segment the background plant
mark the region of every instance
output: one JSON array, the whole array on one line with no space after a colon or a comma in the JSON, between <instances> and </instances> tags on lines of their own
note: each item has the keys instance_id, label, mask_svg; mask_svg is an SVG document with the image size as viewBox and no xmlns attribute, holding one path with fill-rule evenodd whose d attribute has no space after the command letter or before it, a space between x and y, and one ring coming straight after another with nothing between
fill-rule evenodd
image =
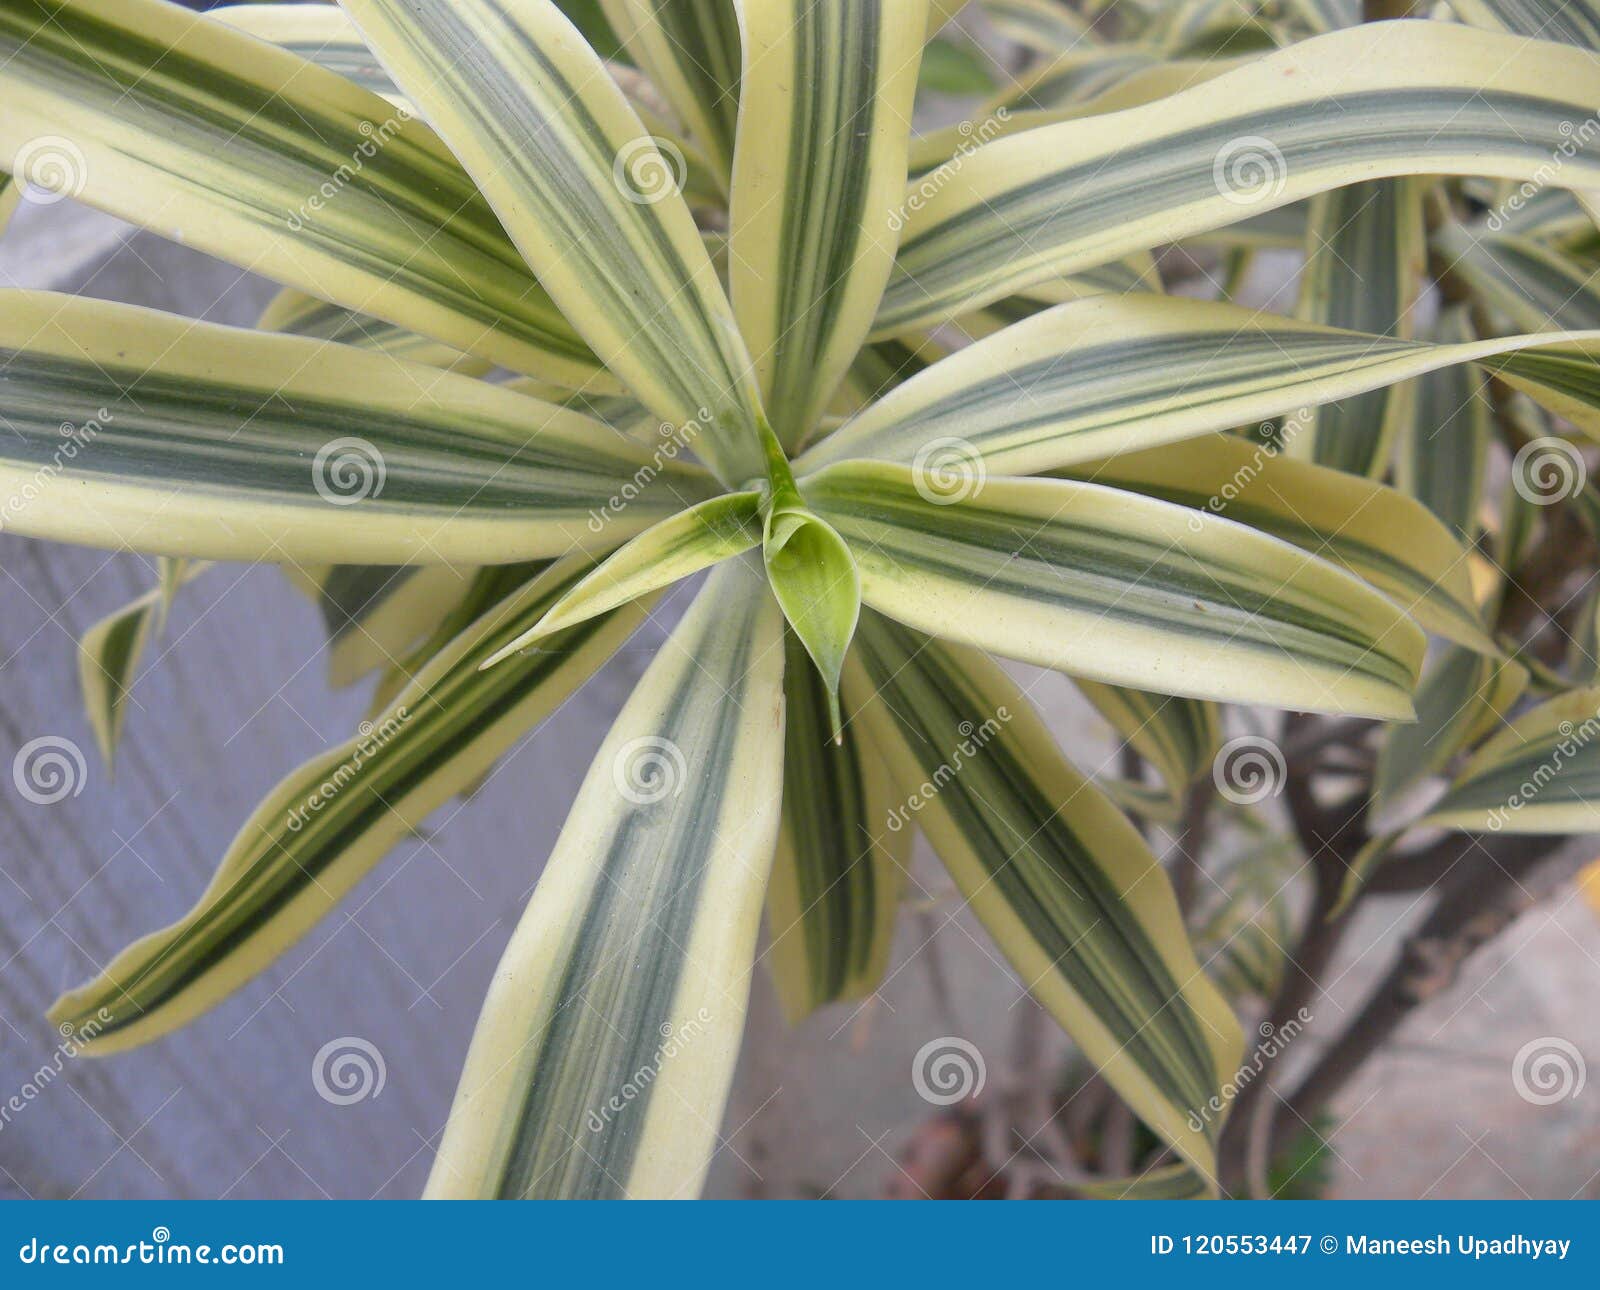
<instances>
[{"instance_id":1,"label":"background plant","mask_svg":"<svg viewBox=\"0 0 1600 1290\"><path fill-rule=\"evenodd\" d=\"M910 834L879 822L915 795L916 816L977 913L1102 1078L1153 1129L1142 1183L1204 1191L1252 1153L1195 1115L1225 1088L1242 1060L1236 1022L1202 973L1156 859L1112 799L1138 818L1177 829L1176 881L1209 963L1300 979L1365 879L1384 882L1420 856L1447 869L1470 844L1505 869L1520 853L1493 835L1563 834L1587 825L1586 719L1597 705L1550 645L1562 615L1507 609L1547 521L1529 483L1583 457L1559 435L1596 427L1595 348L1517 252L1583 274L1583 189L1600 186L1582 97L1589 53L1437 21L1268 45L1335 23L1333 15L1107 14L1113 49L1064 8L996 15L1059 24L1079 55L1055 58L975 116L1001 123L909 138L921 36L945 17L920 5L607 6L620 45L646 70L611 75L549 4L264 6L231 11L225 27L156 4L0 4L2 140L17 173L280 277L289 286L254 336L82 300L12 293L3 406L19 443L5 461L12 529L168 556L165 585L86 642L91 708L109 756L140 645L200 559L264 559L285 564L366 630L336 643L351 677L382 670L371 728L285 780L248 825L184 922L133 946L54 1014L64 1023L110 1010L89 1051L133 1044L189 1020L284 950L407 831L571 691L645 613L666 582L721 563L607 740L490 996L430 1188L438 1194L682 1194L709 1154L741 1021L768 861L780 987L794 1013L872 989ZM1263 927L1244 873L1201 866L1214 790L1229 808L1260 804L1213 756L1224 740L1219 700L1401 719L1409 717L1424 639L1411 619L1450 645L1425 681L1416 726L1396 726L1374 760L1371 725L1300 721L1269 740L1313 856L1318 889L1292 973L1240 945ZM977 650L1063 669L1130 739L1129 780L1106 798L1066 763L1014 682ZM1311 249L1294 320L1158 291L1150 251L1225 252L1221 297L1242 279L1252 248L1296 241ZM1497 241L1508 214L1561 203L1568 240ZM1507 500L1479 506L1492 434L1507 435L1519 462ZM1445 795L1380 827L1420 774L1452 778ZM1453 307L1417 339L1426 246L1434 291ZM430 565L482 564L453 604ZM1426 409L1473 407L1491 373L1479 431ZM1254 1134L1258 1186L1274 1152L1272 1117ZM1310 787L1336 771L1351 795L1330 805ZM1556 535L1585 579L1586 547Z\"/></svg>"}]
</instances>

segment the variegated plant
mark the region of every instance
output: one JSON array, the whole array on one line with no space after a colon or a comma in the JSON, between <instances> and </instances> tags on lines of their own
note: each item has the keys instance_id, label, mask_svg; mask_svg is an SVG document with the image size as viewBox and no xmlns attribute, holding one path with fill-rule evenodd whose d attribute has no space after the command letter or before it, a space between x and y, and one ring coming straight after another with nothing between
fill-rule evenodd
<instances>
[{"instance_id":1,"label":"variegated plant","mask_svg":"<svg viewBox=\"0 0 1600 1290\"><path fill-rule=\"evenodd\" d=\"M112 756L137 658L180 588L217 560L280 563L332 610L337 677L378 674L372 726L283 779L246 824L186 918L130 946L51 1014L98 1020L88 1052L113 1052L167 1034L267 968L433 810L480 779L626 640L671 582L716 566L604 741L490 989L427 1190L437 1196L635 1196L694 1194L713 1155L765 910L771 939L764 955L792 1017L878 988L913 832L925 832L967 902L1037 999L1164 1146L1170 1166L1150 1176L1177 1193L1215 1191L1223 1118L1199 1113L1229 1080L1243 1052L1231 1004L1205 974L1142 822L1191 818L1224 731L1220 702L1408 722L1432 632L1446 650L1423 684L1423 726L1395 725L1377 795L1391 801L1483 740L1532 684L1547 705L1518 716L1468 760L1446 798L1364 848L1347 899L1413 824L1486 831L1532 761L1596 705L1564 673L1509 657L1481 530L1488 441L1510 424L1600 436L1600 294L1594 290L1596 24L1544 30L1542 3L1458 6L1462 21L1355 22L1336 2L1067 7L1051 0L992 0L988 27L1040 52L1020 78L959 127L912 136L923 51L960 6L950 0L606 0L582 33L552 0L349 0L237 6L201 18L158 0L0 0L0 160L76 198L283 283L257 330L237 330L91 299L9 290L0 302L0 491L12 532L164 556L162 583L84 641L85 688L105 756ZM993 657L1072 676L1162 782L1089 783L1066 759L1019 684ZM1593 826L1599 753L1569 757L1535 800L1507 809L1511 832L1572 831ZM1295 316L1265 313L1229 298L1262 247L1310 248ZM1216 300L1166 295L1151 249L1174 244L1229 271ZM1533 521L1513 504L1494 522L1502 569L1514 569ZM1453 289L1452 309L1426 332L1415 321L1426 281ZM1491 377L1499 399L1458 426ZM1272 439L1227 432L1272 421Z\"/></svg>"}]
</instances>

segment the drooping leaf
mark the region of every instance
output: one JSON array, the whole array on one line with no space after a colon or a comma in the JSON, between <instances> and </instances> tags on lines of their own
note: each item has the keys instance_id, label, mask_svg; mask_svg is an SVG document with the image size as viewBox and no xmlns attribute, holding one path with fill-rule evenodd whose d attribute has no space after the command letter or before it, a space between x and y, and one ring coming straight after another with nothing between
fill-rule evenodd
<instances>
[{"instance_id":1,"label":"drooping leaf","mask_svg":"<svg viewBox=\"0 0 1600 1290\"><path fill-rule=\"evenodd\" d=\"M971 477L966 493L941 496L930 488L931 474L880 463L850 462L803 481L808 501L844 536L859 568L863 602L920 630L1091 679L1169 694L1406 719L1425 643L1421 631L1379 594L1329 563L1231 521L1116 489L1065 480Z\"/></svg>"},{"instance_id":2,"label":"drooping leaf","mask_svg":"<svg viewBox=\"0 0 1600 1290\"><path fill-rule=\"evenodd\" d=\"M511 368L580 386L600 371L597 362L541 289L460 167L428 128L376 94L220 22L156 0L7 0L0 11L0 157L23 157L32 174L58 190L185 244Z\"/></svg>"},{"instance_id":3,"label":"drooping leaf","mask_svg":"<svg viewBox=\"0 0 1600 1290\"><path fill-rule=\"evenodd\" d=\"M1414 312L1421 289L1425 257L1421 180L1399 179L1356 183L1314 196L1309 207L1305 266L1302 271L1297 316L1313 322L1380 336L1409 339L1414 335ZM1351 474L1380 477L1386 472L1395 435L1410 421L1414 390L1404 381L1318 407L1289 451Z\"/></svg>"},{"instance_id":4,"label":"drooping leaf","mask_svg":"<svg viewBox=\"0 0 1600 1290\"><path fill-rule=\"evenodd\" d=\"M1412 414L1402 427L1396 454L1395 476L1398 486L1425 505L1452 529L1457 538L1470 548L1477 535L1489 445L1493 438L1493 415L1484 374L1469 364L1432 370L1416 380ZM1464 308L1448 310L1435 325L1432 339L1443 344L1468 344L1476 337Z\"/></svg>"},{"instance_id":5,"label":"drooping leaf","mask_svg":"<svg viewBox=\"0 0 1600 1290\"><path fill-rule=\"evenodd\" d=\"M749 376L750 363L725 294L680 189L682 172L643 125L600 61L551 0L343 0L373 48L473 176L540 282L602 360L659 416L693 434L695 450L726 484L736 486L761 471L757 401Z\"/></svg>"},{"instance_id":6,"label":"drooping leaf","mask_svg":"<svg viewBox=\"0 0 1600 1290\"><path fill-rule=\"evenodd\" d=\"M1177 240L1356 181L1412 174L1474 174L1526 180L1538 175L1570 188L1600 187L1600 140L1575 138L1572 123L1591 116L1592 60L1582 51L1437 22L1407 22L1327 33L1250 62L1202 85L1098 120L1092 130L1073 120L1018 133L980 147L910 214L877 323L878 335L927 326L1040 281L1114 259L1131 250Z\"/></svg>"},{"instance_id":7,"label":"drooping leaf","mask_svg":"<svg viewBox=\"0 0 1600 1290\"><path fill-rule=\"evenodd\" d=\"M1440 771L1458 751L1469 745L1515 703L1528 681L1527 671L1518 662L1486 656L1459 648L1448 649L1425 673L1416 698L1417 718L1414 724L1394 726L1385 731L1374 774L1371 794L1375 813L1382 810L1408 789Z\"/></svg>"},{"instance_id":8,"label":"drooping leaf","mask_svg":"<svg viewBox=\"0 0 1600 1290\"><path fill-rule=\"evenodd\" d=\"M1214 1145L1222 1117L1202 1119L1198 1114L1237 1066L1243 1044L1233 1015L1198 968L1165 874L1132 825L1066 762L1037 713L1001 670L974 650L937 642L869 613L851 657L851 694L860 696L877 746L901 790L921 805L916 818L966 899L1025 984L1135 1112L1207 1179L1214 1179Z\"/></svg>"},{"instance_id":9,"label":"drooping leaf","mask_svg":"<svg viewBox=\"0 0 1600 1290\"><path fill-rule=\"evenodd\" d=\"M1519 834L1588 833L1600 826L1600 690L1586 688L1565 693L1523 714L1480 747L1420 824L1484 832Z\"/></svg>"},{"instance_id":10,"label":"drooping leaf","mask_svg":"<svg viewBox=\"0 0 1600 1290\"><path fill-rule=\"evenodd\" d=\"M1476 362L1600 438L1600 333L1576 332L1485 339L1462 345L1430 345L1340 331L1228 304L1135 292L1078 299L1035 315L950 356L908 380L796 459L797 475L856 456L910 463L931 446L958 439L998 474L1036 473L1291 413L1461 362Z\"/></svg>"},{"instance_id":11,"label":"drooping leaf","mask_svg":"<svg viewBox=\"0 0 1600 1290\"><path fill-rule=\"evenodd\" d=\"M658 460L642 445L583 417L480 382L347 347L222 327L125 305L41 292L0 292L0 410L9 431L0 445L0 493L10 498L3 524L20 534L163 554L318 564L489 563L603 547L706 495L710 479L695 467ZM627 504L617 501L643 471L646 486ZM589 523L597 511L611 518L598 532Z\"/></svg>"},{"instance_id":12,"label":"drooping leaf","mask_svg":"<svg viewBox=\"0 0 1600 1290\"><path fill-rule=\"evenodd\" d=\"M725 181L731 169L741 88L741 45L739 21L734 0L599 0L623 47L645 67L654 86L658 88L702 147L716 173Z\"/></svg>"},{"instance_id":13,"label":"drooping leaf","mask_svg":"<svg viewBox=\"0 0 1600 1290\"><path fill-rule=\"evenodd\" d=\"M774 980L787 1017L793 1024L827 1003L859 998L876 990L883 976L894 928L894 917L915 834L915 822L905 815L864 725L848 722L844 740L834 743L830 693L793 631L785 633L785 699L784 804L768 902L769 952Z\"/></svg>"},{"instance_id":14,"label":"drooping leaf","mask_svg":"<svg viewBox=\"0 0 1600 1290\"><path fill-rule=\"evenodd\" d=\"M127 714L127 705L133 681L149 641L159 633L176 586L170 587L165 582L92 625L78 641L79 676L86 711L106 767L114 766L114 755ZM189 565L177 575L176 582L188 582L211 567L202 563Z\"/></svg>"},{"instance_id":15,"label":"drooping leaf","mask_svg":"<svg viewBox=\"0 0 1600 1290\"><path fill-rule=\"evenodd\" d=\"M426 1192L429 1197L692 1197L710 1161L741 1037L758 927L779 822L784 731L782 621L757 569L743 558L721 565L641 680L598 753L489 989Z\"/></svg>"},{"instance_id":16,"label":"drooping leaf","mask_svg":"<svg viewBox=\"0 0 1600 1290\"><path fill-rule=\"evenodd\" d=\"M473 625L430 663L393 706L354 737L286 776L247 820L197 904L183 919L128 946L96 979L64 995L50 1010L53 1022L73 1021L99 1053L129 1048L174 1030L206 1011L271 963L310 929L399 841L420 826L430 813L480 776L511 746L585 681L639 623L643 610L629 607L579 626L541 650L484 673L479 663L539 616L589 565L578 556L558 564ZM85 1029L82 1022L96 1016L102 1024Z\"/></svg>"},{"instance_id":17,"label":"drooping leaf","mask_svg":"<svg viewBox=\"0 0 1600 1290\"><path fill-rule=\"evenodd\" d=\"M1142 493L1225 517L1273 535L1343 567L1374 586L1423 627L1482 653L1498 653L1475 599L1465 549L1436 518L1398 491L1354 476L1286 457L1280 449L1235 435L1210 435L1069 468L1063 475ZM1290 422L1284 433L1298 434L1298 423Z\"/></svg>"}]
</instances>

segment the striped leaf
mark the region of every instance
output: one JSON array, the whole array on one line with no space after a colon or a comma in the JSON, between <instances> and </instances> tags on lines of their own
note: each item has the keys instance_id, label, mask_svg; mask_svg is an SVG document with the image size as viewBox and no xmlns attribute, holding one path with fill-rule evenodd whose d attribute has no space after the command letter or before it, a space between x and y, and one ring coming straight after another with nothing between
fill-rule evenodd
<instances>
[{"instance_id":1,"label":"striped leaf","mask_svg":"<svg viewBox=\"0 0 1600 1290\"><path fill-rule=\"evenodd\" d=\"M713 1149L741 1037L758 925L779 823L784 730L782 621L756 567L743 558L720 566L642 679L599 751L490 987L426 1192L430 1197L685 1197L697 1193Z\"/></svg>"},{"instance_id":2,"label":"striped leaf","mask_svg":"<svg viewBox=\"0 0 1600 1290\"><path fill-rule=\"evenodd\" d=\"M1506 314L1516 326L1531 331L1555 328L1576 330L1600 327L1600 287L1595 268L1531 238L1499 234L1452 225L1434 234L1434 245L1447 259L1452 272L1469 282L1474 294Z\"/></svg>"},{"instance_id":3,"label":"striped leaf","mask_svg":"<svg viewBox=\"0 0 1600 1290\"><path fill-rule=\"evenodd\" d=\"M1597 437L1600 429L1600 332L1573 332L1486 339L1463 345L1431 345L1344 332L1228 304L1136 293L1078 299L1027 319L932 365L797 458L797 475L855 456L910 462L956 439L997 473L1032 474L1240 425L1304 409L1457 363L1475 360Z\"/></svg>"},{"instance_id":4,"label":"striped leaf","mask_svg":"<svg viewBox=\"0 0 1600 1290\"><path fill-rule=\"evenodd\" d=\"M473 376L483 376L493 368L489 362L379 319L324 302L294 288L286 288L271 300L256 323L258 329L345 344L387 354L405 361L425 364ZM280 6L250 6L277 10Z\"/></svg>"},{"instance_id":5,"label":"striped leaf","mask_svg":"<svg viewBox=\"0 0 1600 1290\"><path fill-rule=\"evenodd\" d=\"M1089 1200L1194 1200L1206 1198L1210 1193L1206 1179L1185 1163L1150 1168L1138 1176L1115 1179L1097 1179L1069 1184L1068 1189L1074 1196Z\"/></svg>"},{"instance_id":6,"label":"striped leaf","mask_svg":"<svg viewBox=\"0 0 1600 1290\"><path fill-rule=\"evenodd\" d=\"M1492 410L1484 375L1468 364L1432 370L1415 381L1414 414L1403 427L1396 459L1395 475L1398 486L1429 508L1469 547L1477 536L1489 445L1494 435ZM1475 337L1466 310L1457 308L1443 314L1433 330L1434 340L1448 344L1470 343Z\"/></svg>"},{"instance_id":7,"label":"striped leaf","mask_svg":"<svg viewBox=\"0 0 1600 1290\"><path fill-rule=\"evenodd\" d=\"M10 174L0 173L0 233L3 233L12 216L20 203L22 192L21 186Z\"/></svg>"},{"instance_id":8,"label":"striped leaf","mask_svg":"<svg viewBox=\"0 0 1600 1290\"><path fill-rule=\"evenodd\" d=\"M197 905L182 920L133 944L113 960L98 978L63 996L51 1009L52 1021L82 1023L98 1015L105 1024L86 1028L95 1052L119 1051L168 1033L207 1010L271 963L310 929L399 841L420 826L430 813L484 773L500 755L563 701L612 653L642 617L642 609L625 609L585 624L539 651L485 673L478 664L535 620L588 565L576 556L551 569L471 627L436 658L390 709L347 743L331 749L283 779L245 823Z\"/></svg>"},{"instance_id":9,"label":"striped leaf","mask_svg":"<svg viewBox=\"0 0 1600 1290\"><path fill-rule=\"evenodd\" d=\"M753 355L763 400L780 441L790 450L804 440L858 351L870 327L893 261L906 173L908 136L927 6L924 0L738 0L744 43L743 94L730 204L731 294L739 325Z\"/></svg>"},{"instance_id":10,"label":"striped leaf","mask_svg":"<svg viewBox=\"0 0 1600 1290\"><path fill-rule=\"evenodd\" d=\"M1080 41L1093 41L1088 23L1060 0L984 0L982 7L997 33L1037 52L1053 54Z\"/></svg>"},{"instance_id":11,"label":"striped leaf","mask_svg":"<svg viewBox=\"0 0 1600 1290\"><path fill-rule=\"evenodd\" d=\"M1521 834L1589 833L1600 825L1600 690L1590 688L1568 692L1520 716L1478 749L1421 824L1482 832Z\"/></svg>"},{"instance_id":12,"label":"striped leaf","mask_svg":"<svg viewBox=\"0 0 1600 1290\"><path fill-rule=\"evenodd\" d=\"M976 651L933 641L876 615L866 615L851 660L851 693L871 693L872 727L898 786L920 804L917 819L961 891L1030 992L1055 1017L1101 1074L1145 1122L1208 1179L1213 1178L1217 1121L1192 1127L1191 1120L1237 1068L1242 1043L1235 1019L1197 965L1166 876L1133 826L1068 764L1035 711L1002 671Z\"/></svg>"},{"instance_id":13,"label":"striped leaf","mask_svg":"<svg viewBox=\"0 0 1600 1290\"><path fill-rule=\"evenodd\" d=\"M1409 788L1440 772L1455 754L1476 740L1505 713L1527 685L1527 670L1514 661L1496 659L1457 647L1446 651L1425 673L1416 698L1417 722L1392 727L1385 731L1373 779L1372 797L1375 811L1384 809Z\"/></svg>"},{"instance_id":14,"label":"striped leaf","mask_svg":"<svg viewBox=\"0 0 1600 1290\"><path fill-rule=\"evenodd\" d=\"M646 69L651 80L703 148L713 169L725 182L731 168L741 90L741 47L739 17L733 0L599 0L622 46Z\"/></svg>"},{"instance_id":15,"label":"striped leaf","mask_svg":"<svg viewBox=\"0 0 1600 1290\"><path fill-rule=\"evenodd\" d=\"M1180 802L1191 783L1209 768L1223 739L1219 711L1212 704L1080 679L1075 681L1082 694L1123 740L1151 764L1161 776L1170 801Z\"/></svg>"},{"instance_id":16,"label":"striped leaf","mask_svg":"<svg viewBox=\"0 0 1600 1290\"><path fill-rule=\"evenodd\" d=\"M550 566L552 561L530 561L512 564L488 566L474 570L464 588L434 605L432 626L426 633L386 664L372 694L368 708L369 714L376 717L386 711L432 660L473 623L520 590L523 586ZM463 793L470 795L470 787Z\"/></svg>"},{"instance_id":17,"label":"striped leaf","mask_svg":"<svg viewBox=\"0 0 1600 1290\"><path fill-rule=\"evenodd\" d=\"M757 546L763 540L758 493L747 492L720 496L686 510L650 528L613 553L552 606L546 617L484 664L490 667L546 636L665 587L703 569Z\"/></svg>"},{"instance_id":18,"label":"striped leaf","mask_svg":"<svg viewBox=\"0 0 1600 1290\"><path fill-rule=\"evenodd\" d=\"M373 671L392 663L435 625L464 594L470 583L469 572L449 566L336 565L301 571L323 619L328 641L328 681L335 688L351 685Z\"/></svg>"},{"instance_id":19,"label":"striped leaf","mask_svg":"<svg viewBox=\"0 0 1600 1290\"><path fill-rule=\"evenodd\" d=\"M1074 467L1066 476L1142 493L1227 518L1283 539L1338 565L1373 585L1426 629L1481 652L1499 653L1483 624L1469 575L1468 553L1442 523L1405 495L1371 481L1285 457L1280 451L1237 435L1207 435L1193 440Z\"/></svg>"},{"instance_id":20,"label":"striped leaf","mask_svg":"<svg viewBox=\"0 0 1600 1290\"><path fill-rule=\"evenodd\" d=\"M704 472L654 456L643 446L575 414L469 379L340 346L220 327L129 306L39 292L9 291L0 296L0 411L8 430L0 452L0 525L20 534L166 554L281 562L394 564L504 562L611 544L707 493ZM626 505L617 499L642 473L646 486Z\"/></svg>"},{"instance_id":21,"label":"striped leaf","mask_svg":"<svg viewBox=\"0 0 1600 1290\"><path fill-rule=\"evenodd\" d=\"M1591 50L1600 49L1600 7L1590 0L1452 0L1451 8L1463 21L1486 27L1499 28L1524 36L1564 43Z\"/></svg>"},{"instance_id":22,"label":"striped leaf","mask_svg":"<svg viewBox=\"0 0 1600 1290\"><path fill-rule=\"evenodd\" d=\"M769 960L786 1017L794 1024L825 1004L864 997L877 989L886 967L903 877L908 870L915 827L902 808L864 723L850 722L843 741L833 742L830 694L793 631L785 632L785 697L784 802L768 902Z\"/></svg>"},{"instance_id":23,"label":"striped leaf","mask_svg":"<svg viewBox=\"0 0 1600 1290\"><path fill-rule=\"evenodd\" d=\"M876 326L880 335L929 325L1042 280L1116 258L1128 251L1182 238L1358 180L1413 174L1467 174L1550 179L1564 187L1600 187L1600 145L1569 133L1591 114L1592 61L1580 51L1442 23L1407 22L1378 29L1370 25L1312 38L1164 99L1099 120L1093 130L1071 121L1028 130L980 147L910 214Z\"/></svg>"},{"instance_id":24,"label":"striped leaf","mask_svg":"<svg viewBox=\"0 0 1600 1290\"><path fill-rule=\"evenodd\" d=\"M1414 333L1413 313L1422 283L1425 255L1421 181L1404 179L1356 183L1314 197L1310 205L1297 315L1310 321L1375 335L1411 340ZM1409 383L1397 383L1316 408L1305 433L1296 438L1289 451L1352 474L1380 477L1387 471L1393 439L1410 418L1414 390Z\"/></svg>"},{"instance_id":25,"label":"striped leaf","mask_svg":"<svg viewBox=\"0 0 1600 1290\"><path fill-rule=\"evenodd\" d=\"M111 769L125 719L133 681L149 641L161 631L174 589L165 582L92 625L78 642L79 677L86 711L105 765ZM201 563L187 565L178 576L180 582L190 581L212 566Z\"/></svg>"},{"instance_id":26,"label":"striped leaf","mask_svg":"<svg viewBox=\"0 0 1600 1290\"><path fill-rule=\"evenodd\" d=\"M1281 982L1289 948L1297 942L1295 876L1305 868L1305 855L1290 838L1270 835L1247 841L1242 851L1234 847L1230 862L1207 875L1210 898L1197 913L1195 942L1208 975L1230 1001L1253 999L1266 1003L1273 999Z\"/></svg>"},{"instance_id":27,"label":"striped leaf","mask_svg":"<svg viewBox=\"0 0 1600 1290\"><path fill-rule=\"evenodd\" d=\"M599 365L539 287L464 173L430 130L378 95L221 23L154 0L4 0L0 13L0 157L26 156L40 178L124 219L276 279L516 369L579 386L597 373Z\"/></svg>"},{"instance_id":28,"label":"striped leaf","mask_svg":"<svg viewBox=\"0 0 1600 1290\"><path fill-rule=\"evenodd\" d=\"M373 48L474 177L542 284L601 358L658 416L695 433L695 449L727 484L737 484L761 472L756 403L745 352L728 302L679 187L678 175L589 46L550 0L344 0Z\"/></svg>"},{"instance_id":29,"label":"striped leaf","mask_svg":"<svg viewBox=\"0 0 1600 1290\"><path fill-rule=\"evenodd\" d=\"M225 5L209 10L210 16L337 74L393 102L405 103L390 77L368 47L352 21L335 3L299 3L257 3Z\"/></svg>"},{"instance_id":30,"label":"striped leaf","mask_svg":"<svg viewBox=\"0 0 1600 1290\"><path fill-rule=\"evenodd\" d=\"M1381 596L1334 566L1240 524L1117 489L1054 479L978 479L964 496L933 493L927 477L898 466L853 462L807 480L807 498L849 543L860 571L863 601L916 629L1089 679L1183 696L1407 719L1424 645L1423 634Z\"/></svg>"}]
</instances>

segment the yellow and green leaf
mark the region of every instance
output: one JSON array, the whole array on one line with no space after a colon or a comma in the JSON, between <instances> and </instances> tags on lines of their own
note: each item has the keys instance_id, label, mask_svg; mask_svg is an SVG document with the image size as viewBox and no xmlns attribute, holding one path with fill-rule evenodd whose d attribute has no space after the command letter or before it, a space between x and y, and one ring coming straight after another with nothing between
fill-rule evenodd
<instances>
[{"instance_id":1,"label":"yellow and green leaf","mask_svg":"<svg viewBox=\"0 0 1600 1290\"><path fill-rule=\"evenodd\" d=\"M642 608L626 608L576 628L541 649L485 673L479 663L538 618L588 565L578 556L559 563L478 621L435 658L388 710L350 739L286 776L246 821L198 903L182 920L131 945L95 979L61 997L50 1011L53 1022L72 1022L91 1040L91 1054L134 1047L188 1023L252 978L303 936L400 840L421 826L430 813L490 769L494 761L581 685L641 621Z\"/></svg>"},{"instance_id":2,"label":"yellow and green leaf","mask_svg":"<svg viewBox=\"0 0 1600 1290\"><path fill-rule=\"evenodd\" d=\"M1035 998L1054 1016L1104 1078L1146 1123L1209 1181L1215 1178L1215 1141L1221 1122L1200 1114L1237 1067L1243 1043L1232 1013L1199 969L1165 873L1131 823L1069 765L1037 714L1002 670L973 649L936 642L883 618L866 614L851 659L851 693L873 696L865 704L877 746L902 792L917 792L918 821L967 901Z\"/></svg>"},{"instance_id":3,"label":"yellow and green leaf","mask_svg":"<svg viewBox=\"0 0 1600 1290\"><path fill-rule=\"evenodd\" d=\"M760 917L779 825L784 732L782 618L749 557L722 564L645 674L598 752L488 992L426 1192L432 1198L693 1197L713 1152L741 1038ZM481 674L492 679L516 663Z\"/></svg>"}]
</instances>

